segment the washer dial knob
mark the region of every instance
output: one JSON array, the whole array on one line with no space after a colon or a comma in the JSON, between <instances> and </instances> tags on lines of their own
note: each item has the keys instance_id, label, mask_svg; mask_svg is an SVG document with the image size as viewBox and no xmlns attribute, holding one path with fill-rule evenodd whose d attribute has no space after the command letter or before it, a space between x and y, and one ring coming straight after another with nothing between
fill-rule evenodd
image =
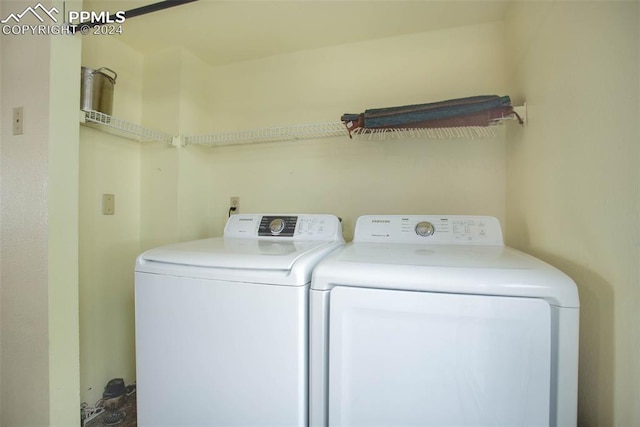
<instances>
[{"instance_id":1,"label":"washer dial knob","mask_svg":"<svg viewBox=\"0 0 640 427\"><path fill-rule=\"evenodd\" d=\"M415 227L415 230L416 234L422 237L426 237L430 236L434 234L435 230L434 226L429 222L425 221L421 221L423 222L419 222Z\"/></svg>"},{"instance_id":2,"label":"washer dial knob","mask_svg":"<svg viewBox=\"0 0 640 427\"><path fill-rule=\"evenodd\" d=\"M279 218L272 220L269 225L269 228L272 234L279 234L285 229L286 223L283 219Z\"/></svg>"}]
</instances>

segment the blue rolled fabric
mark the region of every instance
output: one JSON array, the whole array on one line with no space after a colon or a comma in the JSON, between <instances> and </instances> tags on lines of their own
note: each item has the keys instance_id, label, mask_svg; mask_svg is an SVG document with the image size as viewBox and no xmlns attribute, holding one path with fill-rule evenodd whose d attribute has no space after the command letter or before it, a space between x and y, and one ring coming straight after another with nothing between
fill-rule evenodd
<instances>
[{"instance_id":1,"label":"blue rolled fabric","mask_svg":"<svg viewBox=\"0 0 640 427\"><path fill-rule=\"evenodd\" d=\"M345 114L341 117L350 131L357 128L372 129L397 128L437 128L463 126L487 126L502 118L513 115L513 110L509 96L488 95L482 95L423 104L418 104L396 107L373 109L369 109L360 114Z\"/></svg>"}]
</instances>

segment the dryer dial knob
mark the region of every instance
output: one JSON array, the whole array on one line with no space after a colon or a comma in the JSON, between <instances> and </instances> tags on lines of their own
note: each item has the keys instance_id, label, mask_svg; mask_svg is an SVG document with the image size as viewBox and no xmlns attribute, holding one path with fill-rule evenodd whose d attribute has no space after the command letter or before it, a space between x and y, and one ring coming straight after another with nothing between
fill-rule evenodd
<instances>
[{"instance_id":1,"label":"dryer dial knob","mask_svg":"<svg viewBox=\"0 0 640 427\"><path fill-rule=\"evenodd\" d=\"M417 224L415 228L415 231L417 235L424 237L430 236L434 234L435 230L434 226L429 222L425 221L422 221Z\"/></svg>"},{"instance_id":2,"label":"dryer dial knob","mask_svg":"<svg viewBox=\"0 0 640 427\"><path fill-rule=\"evenodd\" d=\"M277 218L277 219L272 220L269 225L269 228L272 234L280 234L284 229L286 225L286 222L282 219L281 218Z\"/></svg>"}]
</instances>

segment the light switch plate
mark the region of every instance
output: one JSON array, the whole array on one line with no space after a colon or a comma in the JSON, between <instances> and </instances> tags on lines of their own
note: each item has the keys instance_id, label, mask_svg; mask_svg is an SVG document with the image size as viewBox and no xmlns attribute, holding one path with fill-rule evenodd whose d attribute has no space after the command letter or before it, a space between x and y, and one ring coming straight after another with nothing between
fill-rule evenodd
<instances>
[{"instance_id":1,"label":"light switch plate","mask_svg":"<svg viewBox=\"0 0 640 427\"><path fill-rule=\"evenodd\" d=\"M24 114L23 107L14 107L13 110L12 126L13 130L13 135L23 135L23 130Z\"/></svg>"},{"instance_id":2,"label":"light switch plate","mask_svg":"<svg viewBox=\"0 0 640 427\"><path fill-rule=\"evenodd\" d=\"M115 213L115 195L113 194L103 194L102 199L102 214L105 215L114 215Z\"/></svg>"}]
</instances>

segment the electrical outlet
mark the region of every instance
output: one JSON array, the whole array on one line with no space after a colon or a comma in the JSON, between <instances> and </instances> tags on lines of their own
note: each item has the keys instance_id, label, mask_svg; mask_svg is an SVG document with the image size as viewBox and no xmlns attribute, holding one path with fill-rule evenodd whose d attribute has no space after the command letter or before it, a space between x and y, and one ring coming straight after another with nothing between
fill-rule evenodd
<instances>
[{"instance_id":1,"label":"electrical outlet","mask_svg":"<svg viewBox=\"0 0 640 427\"><path fill-rule=\"evenodd\" d=\"M238 197L230 197L230 208L235 214L239 213L239 204L240 198Z\"/></svg>"},{"instance_id":2,"label":"electrical outlet","mask_svg":"<svg viewBox=\"0 0 640 427\"><path fill-rule=\"evenodd\" d=\"M14 107L13 110L13 126L12 124L13 130L13 135L23 135L23 128L24 116L23 107Z\"/></svg>"}]
</instances>

